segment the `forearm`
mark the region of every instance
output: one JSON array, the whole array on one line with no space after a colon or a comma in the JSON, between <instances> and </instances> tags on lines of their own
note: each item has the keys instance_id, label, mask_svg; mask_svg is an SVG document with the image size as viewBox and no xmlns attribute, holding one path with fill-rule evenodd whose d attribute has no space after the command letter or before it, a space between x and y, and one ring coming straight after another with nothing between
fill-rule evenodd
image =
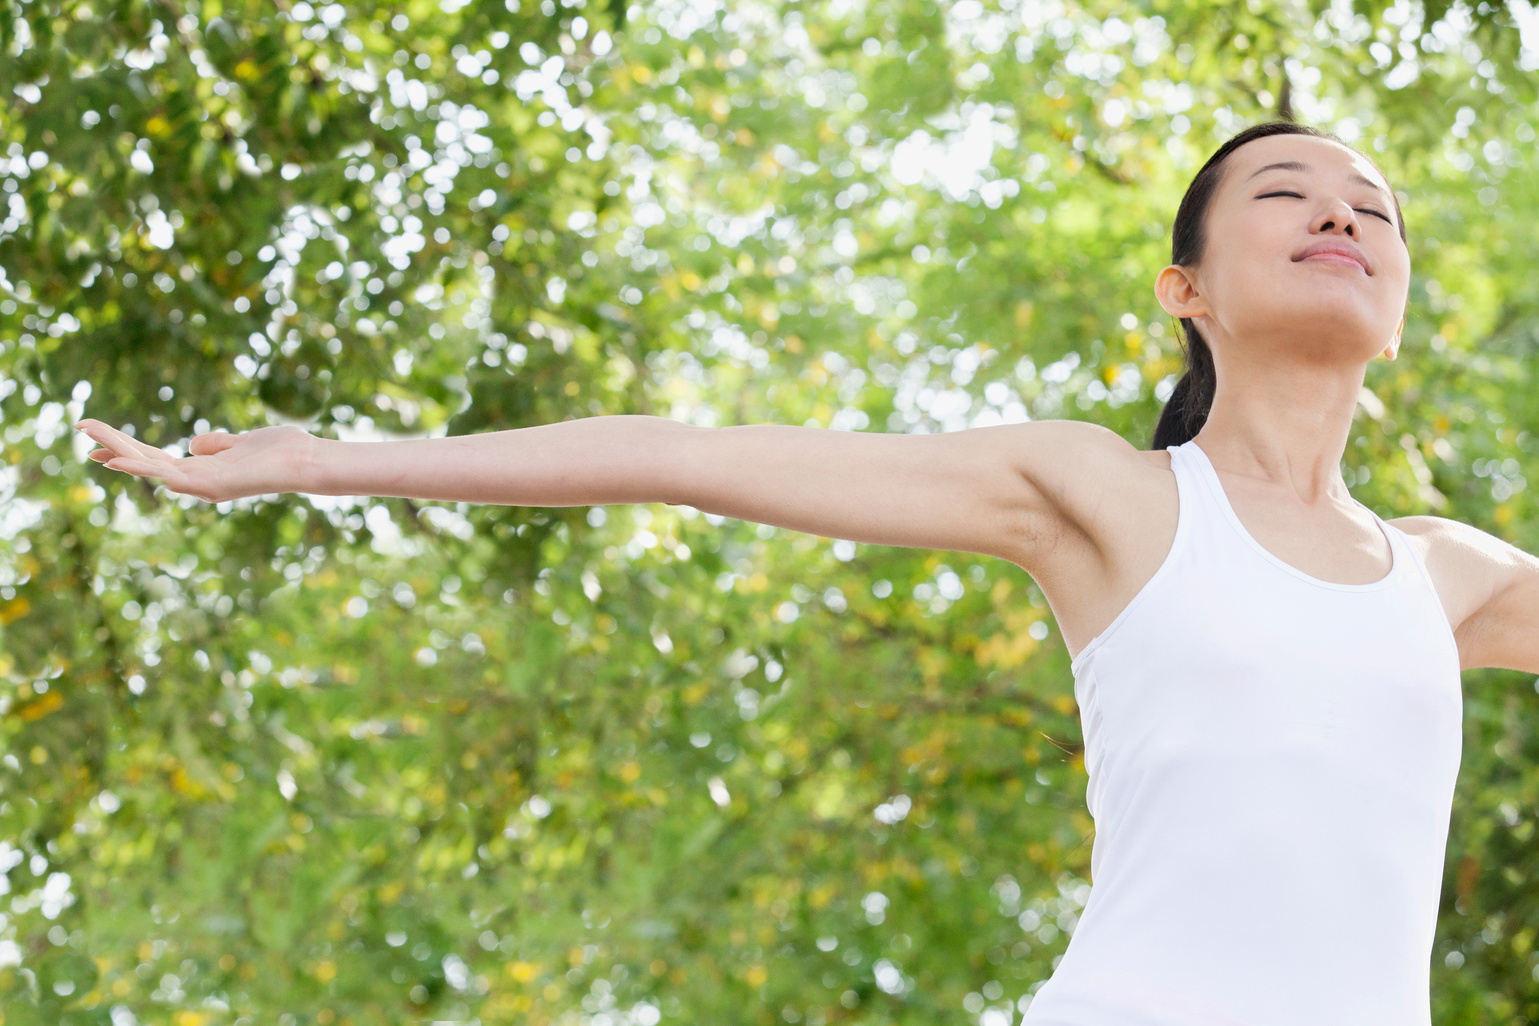
<instances>
[{"instance_id":1,"label":"forearm","mask_svg":"<svg viewBox=\"0 0 1539 1026\"><path fill-rule=\"evenodd\" d=\"M504 505L565 506L676 501L678 454L689 434L703 430L661 418L641 416L605 416L526 428L442 438L378 442L343 442L316 438L300 490L315 494L388 496Z\"/></svg>"}]
</instances>

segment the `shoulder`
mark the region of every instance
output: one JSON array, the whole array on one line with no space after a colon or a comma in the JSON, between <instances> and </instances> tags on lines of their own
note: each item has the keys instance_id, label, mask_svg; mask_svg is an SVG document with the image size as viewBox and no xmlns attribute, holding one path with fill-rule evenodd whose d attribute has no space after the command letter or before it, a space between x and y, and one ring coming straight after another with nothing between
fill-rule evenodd
<instances>
[{"instance_id":1,"label":"shoulder","mask_svg":"<svg viewBox=\"0 0 1539 1026\"><path fill-rule=\"evenodd\" d=\"M1491 534L1459 521L1433 516L1409 516L1387 521L1405 534L1424 562L1455 630L1470 616L1485 606L1518 562L1519 550Z\"/></svg>"},{"instance_id":2,"label":"shoulder","mask_svg":"<svg viewBox=\"0 0 1539 1026\"><path fill-rule=\"evenodd\" d=\"M1447 593L1445 604L1459 644L1464 668L1500 667L1539 674L1539 637L1534 629L1539 620L1539 559L1496 537L1469 525L1434 517L1414 517L1395 522L1414 543L1425 548L1428 568L1441 594Z\"/></svg>"},{"instance_id":3,"label":"shoulder","mask_svg":"<svg viewBox=\"0 0 1539 1026\"><path fill-rule=\"evenodd\" d=\"M1102 426L1086 422L1062 420L1050 420L978 429L960 433L972 436L974 441L994 449L1007 457L1013 464L1035 475L1081 477L1089 469L1112 470L1119 469L1134 470L1145 467L1169 467L1169 453L1139 450L1119 434Z\"/></svg>"},{"instance_id":4,"label":"shoulder","mask_svg":"<svg viewBox=\"0 0 1539 1026\"><path fill-rule=\"evenodd\" d=\"M1487 532L1460 521L1434 516L1408 516L1387 521L1408 536L1423 555L1449 567L1461 566L1466 563L1480 564L1494 561L1503 562L1508 554L1516 551L1512 546Z\"/></svg>"},{"instance_id":5,"label":"shoulder","mask_svg":"<svg viewBox=\"0 0 1539 1026\"><path fill-rule=\"evenodd\" d=\"M1173 491L1169 452L1141 450L1110 429L1086 422L1053 420L973 430L977 442L987 446L1036 494L1042 507L1049 508L1089 535L1096 534L1090 521L1117 506L1130 506L1146 500L1149 489Z\"/></svg>"}]
</instances>

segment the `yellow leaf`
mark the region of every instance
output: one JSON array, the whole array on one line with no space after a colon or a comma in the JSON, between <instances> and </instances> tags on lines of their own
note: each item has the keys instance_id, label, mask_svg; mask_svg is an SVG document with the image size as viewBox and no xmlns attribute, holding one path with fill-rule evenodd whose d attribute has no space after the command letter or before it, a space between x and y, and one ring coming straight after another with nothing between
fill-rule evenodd
<instances>
[{"instance_id":1,"label":"yellow leaf","mask_svg":"<svg viewBox=\"0 0 1539 1026\"><path fill-rule=\"evenodd\" d=\"M1023 630L1013 633L997 633L979 645L974 654L975 659L980 666L995 666L1007 669L1022 665L1039 648L1039 643Z\"/></svg>"},{"instance_id":2,"label":"yellow leaf","mask_svg":"<svg viewBox=\"0 0 1539 1026\"><path fill-rule=\"evenodd\" d=\"M187 797L198 798L208 793L207 789L198 781L189 776L184 766L178 765L173 773L171 782L174 791Z\"/></svg>"},{"instance_id":3,"label":"yellow leaf","mask_svg":"<svg viewBox=\"0 0 1539 1026\"><path fill-rule=\"evenodd\" d=\"M63 706L63 700L58 691L51 691L34 701L25 704L15 710L14 715L25 722L32 722L41 719ZM38 761L34 755L34 762Z\"/></svg>"},{"instance_id":4,"label":"yellow leaf","mask_svg":"<svg viewBox=\"0 0 1539 1026\"><path fill-rule=\"evenodd\" d=\"M25 596L18 596L13 600L0 607L0 625L8 624L28 613L30 609L30 600Z\"/></svg>"}]
</instances>

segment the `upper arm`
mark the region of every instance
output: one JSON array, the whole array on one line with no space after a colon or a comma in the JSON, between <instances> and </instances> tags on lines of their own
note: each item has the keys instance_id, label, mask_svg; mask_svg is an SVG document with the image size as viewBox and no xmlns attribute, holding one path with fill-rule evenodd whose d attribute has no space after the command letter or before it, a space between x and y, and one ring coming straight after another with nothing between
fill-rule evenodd
<instances>
[{"instance_id":1,"label":"upper arm","mask_svg":"<svg viewBox=\"0 0 1539 1026\"><path fill-rule=\"evenodd\" d=\"M1512 669L1539 674L1539 559L1506 545L1507 551L1496 554L1489 564L1493 582L1491 598L1456 631L1462 653L1468 648L1469 656L1464 661L1468 667L1491 667Z\"/></svg>"},{"instance_id":2,"label":"upper arm","mask_svg":"<svg viewBox=\"0 0 1539 1026\"><path fill-rule=\"evenodd\" d=\"M1132 446L1107 429L1079 422L1045 421L928 435L865 433L768 426L697 429L688 447L674 491L677 500L711 512L828 536L881 544L977 552L1003 557L1030 569L1039 553L1074 533L1075 477L1096 478L1087 469Z\"/></svg>"},{"instance_id":3,"label":"upper arm","mask_svg":"<svg viewBox=\"0 0 1539 1026\"><path fill-rule=\"evenodd\" d=\"M1422 537L1429 567L1449 615L1464 668L1506 668L1539 674L1539 559L1487 533L1459 522L1430 517L1413 517L1400 521L1409 533Z\"/></svg>"}]
</instances>

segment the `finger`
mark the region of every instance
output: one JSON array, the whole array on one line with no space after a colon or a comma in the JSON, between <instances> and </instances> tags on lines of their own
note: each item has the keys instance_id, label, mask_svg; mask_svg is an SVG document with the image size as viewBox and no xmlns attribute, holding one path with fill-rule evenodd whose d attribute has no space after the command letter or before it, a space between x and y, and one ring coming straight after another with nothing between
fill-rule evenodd
<instances>
[{"instance_id":1,"label":"finger","mask_svg":"<svg viewBox=\"0 0 1539 1026\"><path fill-rule=\"evenodd\" d=\"M115 455L103 462L106 468L123 472L142 477L154 477L159 478L165 476L167 468L158 463L133 457Z\"/></svg>"},{"instance_id":2,"label":"finger","mask_svg":"<svg viewBox=\"0 0 1539 1026\"><path fill-rule=\"evenodd\" d=\"M99 421L81 421L81 429L97 443L123 456L135 456L142 459L170 459L169 455L158 449L138 441L121 431Z\"/></svg>"},{"instance_id":3,"label":"finger","mask_svg":"<svg viewBox=\"0 0 1539 1026\"><path fill-rule=\"evenodd\" d=\"M99 463L105 463L117 455L108 449L97 449L87 454L88 458Z\"/></svg>"},{"instance_id":4,"label":"finger","mask_svg":"<svg viewBox=\"0 0 1539 1026\"><path fill-rule=\"evenodd\" d=\"M235 444L239 436L225 431L217 431L196 436L190 441L189 452L193 455L211 455L229 448Z\"/></svg>"}]
</instances>

